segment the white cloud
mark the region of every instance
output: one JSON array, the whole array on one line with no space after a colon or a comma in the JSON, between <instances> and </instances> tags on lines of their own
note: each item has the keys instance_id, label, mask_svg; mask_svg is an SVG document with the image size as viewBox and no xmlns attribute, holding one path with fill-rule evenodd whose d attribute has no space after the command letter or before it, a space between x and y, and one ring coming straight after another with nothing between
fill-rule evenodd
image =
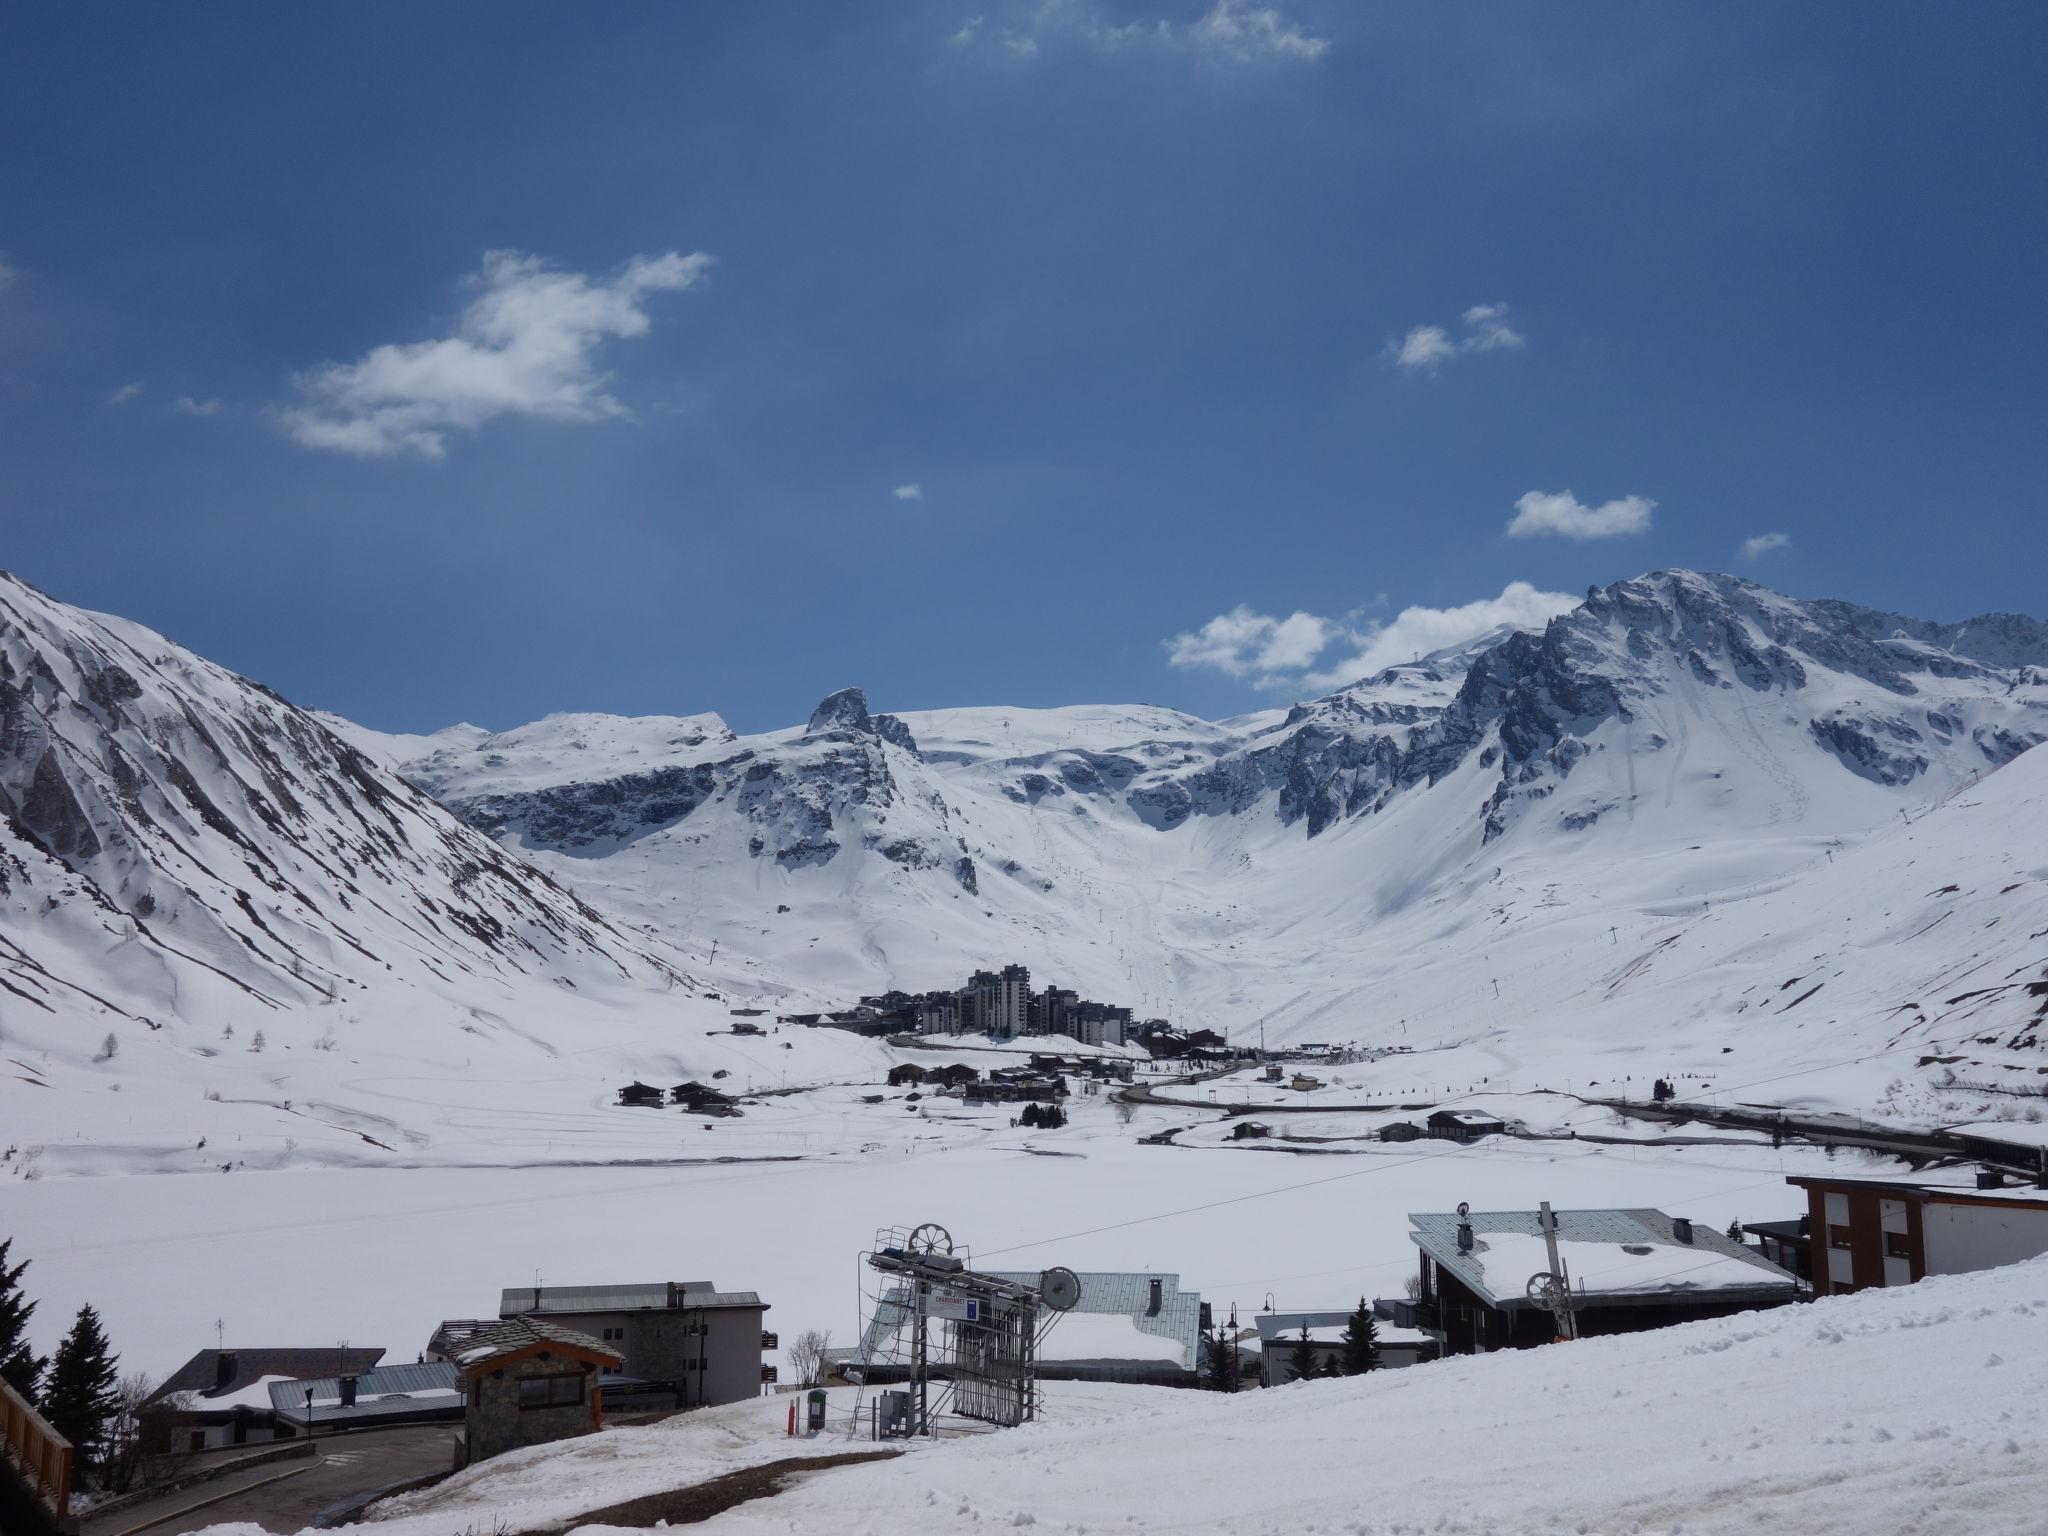
<instances>
[{"instance_id":1,"label":"white cloud","mask_svg":"<svg viewBox=\"0 0 2048 1536\"><path fill-rule=\"evenodd\" d=\"M715 259L703 253L635 257L607 280L560 270L538 257L503 249L488 253L471 284L473 295L446 338L378 346L353 363L328 363L293 380L305 403L282 413L283 430L302 445L372 458L406 453L442 458L450 430L473 430L501 415L524 415L563 421L587 421L630 414L607 389L608 377L597 365L605 341L641 337L651 328L645 302L654 293L689 289L704 281Z\"/></svg>"},{"instance_id":2,"label":"white cloud","mask_svg":"<svg viewBox=\"0 0 2048 1536\"><path fill-rule=\"evenodd\" d=\"M172 403L172 408L181 413L196 417L210 417L219 414L224 408L222 402L217 399L198 400L188 395L179 395Z\"/></svg>"},{"instance_id":3,"label":"white cloud","mask_svg":"<svg viewBox=\"0 0 2048 1536\"><path fill-rule=\"evenodd\" d=\"M1781 532L1769 532L1744 539L1739 553L1745 561L1756 561L1766 554L1789 546L1792 541L1789 535Z\"/></svg>"},{"instance_id":4,"label":"white cloud","mask_svg":"<svg viewBox=\"0 0 2048 1536\"><path fill-rule=\"evenodd\" d=\"M1505 303L1473 305L1462 314L1463 335L1454 338L1443 326L1417 325L1396 341L1388 342L1387 354L1396 366L1409 371L1432 372L1444 363L1460 355L1522 348L1527 341L1508 321L1509 306Z\"/></svg>"},{"instance_id":5,"label":"white cloud","mask_svg":"<svg viewBox=\"0 0 2048 1536\"><path fill-rule=\"evenodd\" d=\"M1263 615L1241 605L1208 621L1199 631L1177 635L1167 642L1170 665L1182 668L1210 668L1238 678L1252 677L1260 688L1283 685L1286 675L1308 666L1337 632L1331 621L1298 610L1284 619Z\"/></svg>"},{"instance_id":6,"label":"white cloud","mask_svg":"<svg viewBox=\"0 0 2048 1536\"><path fill-rule=\"evenodd\" d=\"M1556 535L1580 542L1643 533L1650 529L1656 501L1632 494L1592 507L1585 506L1569 490L1556 493L1531 491L1516 499L1516 514L1505 529L1509 538Z\"/></svg>"},{"instance_id":7,"label":"white cloud","mask_svg":"<svg viewBox=\"0 0 2048 1536\"><path fill-rule=\"evenodd\" d=\"M1258 4L1253 0L1215 0L1202 15L1186 23L1163 19L1111 22L1093 0L1034 0L1014 7L1008 20L991 27L985 14L966 17L949 39L956 48L997 53L1019 60L1036 59L1047 46L1071 42L1106 56L1141 51L1179 55L1221 65L1250 66L1271 63L1311 63L1323 57L1332 46L1329 39L1313 35L1288 17L1279 6Z\"/></svg>"},{"instance_id":8,"label":"white cloud","mask_svg":"<svg viewBox=\"0 0 2048 1536\"><path fill-rule=\"evenodd\" d=\"M924 491L920 482L909 482L895 486L890 493L896 500L907 503L924 501Z\"/></svg>"},{"instance_id":9,"label":"white cloud","mask_svg":"<svg viewBox=\"0 0 2048 1536\"><path fill-rule=\"evenodd\" d=\"M144 384L140 381L132 381L114 390L108 397L108 403L112 405L120 405L138 396L144 390Z\"/></svg>"},{"instance_id":10,"label":"white cloud","mask_svg":"<svg viewBox=\"0 0 2048 1536\"><path fill-rule=\"evenodd\" d=\"M1457 354L1458 348L1444 329L1433 325L1413 327L1398 343L1389 344L1396 366L1411 370L1432 370Z\"/></svg>"},{"instance_id":11,"label":"white cloud","mask_svg":"<svg viewBox=\"0 0 2048 1536\"><path fill-rule=\"evenodd\" d=\"M1215 670L1265 689L1324 691L1340 687L1416 657L1467 644L1503 627L1534 630L1577 604L1568 594L1544 592L1524 581L1509 582L1499 596L1443 609L1411 604L1387 621L1363 620L1355 614L1338 621L1299 611L1281 619L1241 605L1214 618L1197 630L1165 641L1172 666Z\"/></svg>"}]
</instances>

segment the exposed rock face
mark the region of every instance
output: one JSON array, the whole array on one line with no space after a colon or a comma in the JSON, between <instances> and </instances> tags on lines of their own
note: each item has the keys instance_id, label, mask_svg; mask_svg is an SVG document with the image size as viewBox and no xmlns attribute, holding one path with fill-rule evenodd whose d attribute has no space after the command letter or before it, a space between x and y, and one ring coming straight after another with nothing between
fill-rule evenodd
<instances>
[{"instance_id":1,"label":"exposed rock face","mask_svg":"<svg viewBox=\"0 0 2048 1536\"><path fill-rule=\"evenodd\" d=\"M182 995L224 985L276 1007L327 1000L362 977L435 979L450 965L482 973L568 974L584 966L661 980L674 974L595 912L273 692L208 663L139 626L70 609L0 572L0 888L39 896L36 915L0 944L0 986L26 1007L86 994L112 1014L126 1011L114 993L173 1010ZM107 954L80 974L72 968L97 946Z\"/></svg>"}]
</instances>

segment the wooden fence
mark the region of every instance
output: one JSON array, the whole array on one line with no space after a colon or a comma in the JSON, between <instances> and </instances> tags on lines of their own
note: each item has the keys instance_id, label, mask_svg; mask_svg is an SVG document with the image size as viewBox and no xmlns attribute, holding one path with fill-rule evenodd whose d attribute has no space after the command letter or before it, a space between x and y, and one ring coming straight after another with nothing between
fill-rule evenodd
<instances>
[{"instance_id":1,"label":"wooden fence","mask_svg":"<svg viewBox=\"0 0 2048 1536\"><path fill-rule=\"evenodd\" d=\"M4 1446L7 1472L14 1474L34 1498L41 1501L59 1521L68 1517L72 1474L73 1446L59 1434L5 1381L0 1379L0 1446Z\"/></svg>"}]
</instances>

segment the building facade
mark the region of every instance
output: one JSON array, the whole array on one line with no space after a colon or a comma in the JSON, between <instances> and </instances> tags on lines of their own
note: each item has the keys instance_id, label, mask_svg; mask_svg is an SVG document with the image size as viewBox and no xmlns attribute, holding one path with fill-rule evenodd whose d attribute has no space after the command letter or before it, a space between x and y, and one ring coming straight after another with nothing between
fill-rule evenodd
<instances>
[{"instance_id":1,"label":"building facade","mask_svg":"<svg viewBox=\"0 0 2048 1536\"><path fill-rule=\"evenodd\" d=\"M619 1357L594 1338L550 1320L517 1317L471 1342L457 1364L464 1400L463 1465L470 1465L521 1447L589 1434L602 1427L600 1373L618 1368Z\"/></svg>"},{"instance_id":2,"label":"building facade","mask_svg":"<svg viewBox=\"0 0 2048 1536\"><path fill-rule=\"evenodd\" d=\"M1812 1241L1812 1277L1815 1295L1845 1294L1868 1287L1907 1285L1930 1275L1961 1273L2013 1263L2048 1252L2048 1189L2008 1185L1992 1173L1970 1186L1937 1182L1902 1182L1822 1176L1793 1176L1787 1182L1806 1191L1809 1202L1807 1225Z\"/></svg>"},{"instance_id":3,"label":"building facade","mask_svg":"<svg viewBox=\"0 0 2048 1536\"><path fill-rule=\"evenodd\" d=\"M509 1288L501 1297L501 1318L542 1318L585 1334L621 1358L619 1385L673 1391L679 1408L729 1403L758 1395L763 1381L763 1353L771 1345L762 1325L768 1306L755 1292L720 1292L708 1281L612 1285Z\"/></svg>"}]
</instances>

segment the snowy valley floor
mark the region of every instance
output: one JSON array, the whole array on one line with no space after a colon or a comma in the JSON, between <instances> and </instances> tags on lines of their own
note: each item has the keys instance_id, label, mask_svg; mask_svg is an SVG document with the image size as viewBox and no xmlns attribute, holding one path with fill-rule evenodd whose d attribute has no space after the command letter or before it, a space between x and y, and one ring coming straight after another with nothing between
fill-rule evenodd
<instances>
[{"instance_id":1,"label":"snowy valley floor","mask_svg":"<svg viewBox=\"0 0 2048 1536\"><path fill-rule=\"evenodd\" d=\"M920 1125L897 1106L848 1108L841 1152L797 1161L688 1167L313 1169L55 1178L0 1183L0 1217L43 1305L34 1322L45 1349L82 1302L99 1307L127 1367L163 1374L215 1340L216 1318L229 1345L380 1345L394 1363L414 1356L442 1318L489 1315L505 1285L696 1278L760 1291L773 1305L767 1323L785 1337L825 1326L841 1344L855 1339L857 1258L882 1226L938 1220L991 1265L1173 1271L1226 1315L1233 1304L1247 1324L1270 1294L1279 1309L1351 1306L1361 1294L1398 1297L1416 1262L1405 1213L1470 1203L1477 1209L1651 1205L1713 1225L1790 1217L1803 1208L1785 1173L1902 1165L1751 1140L1669 1147L1494 1139L1466 1149L1429 1141L1307 1156L1247 1148L1143 1146L1142 1135L1211 1118L1195 1111L1146 1107L1125 1118L1100 1100L1076 1099L1072 1126L1045 1136L1009 1128L1004 1114L946 1123L946 1140L886 1139L882 1130Z\"/></svg>"},{"instance_id":2,"label":"snowy valley floor","mask_svg":"<svg viewBox=\"0 0 2048 1536\"><path fill-rule=\"evenodd\" d=\"M835 1531L843 1536L1025 1528L1062 1532L1493 1536L1727 1536L1768 1528L1821 1536L2039 1536L2048 1506L2048 1441L2037 1408L2048 1383L2048 1260L1641 1334L1225 1396L1160 1389L1054 1384L1043 1421L1018 1430L920 1445L893 1461L826 1470L707 1521L706 1533ZM866 1441L780 1439L781 1402L770 1398L503 1458L377 1511L388 1518L349 1529L384 1536L448 1536L566 1526L590 1536L618 1528L575 1521L574 1514L783 1456L866 1448ZM256 1536L254 1526L220 1526L211 1536Z\"/></svg>"}]
</instances>

